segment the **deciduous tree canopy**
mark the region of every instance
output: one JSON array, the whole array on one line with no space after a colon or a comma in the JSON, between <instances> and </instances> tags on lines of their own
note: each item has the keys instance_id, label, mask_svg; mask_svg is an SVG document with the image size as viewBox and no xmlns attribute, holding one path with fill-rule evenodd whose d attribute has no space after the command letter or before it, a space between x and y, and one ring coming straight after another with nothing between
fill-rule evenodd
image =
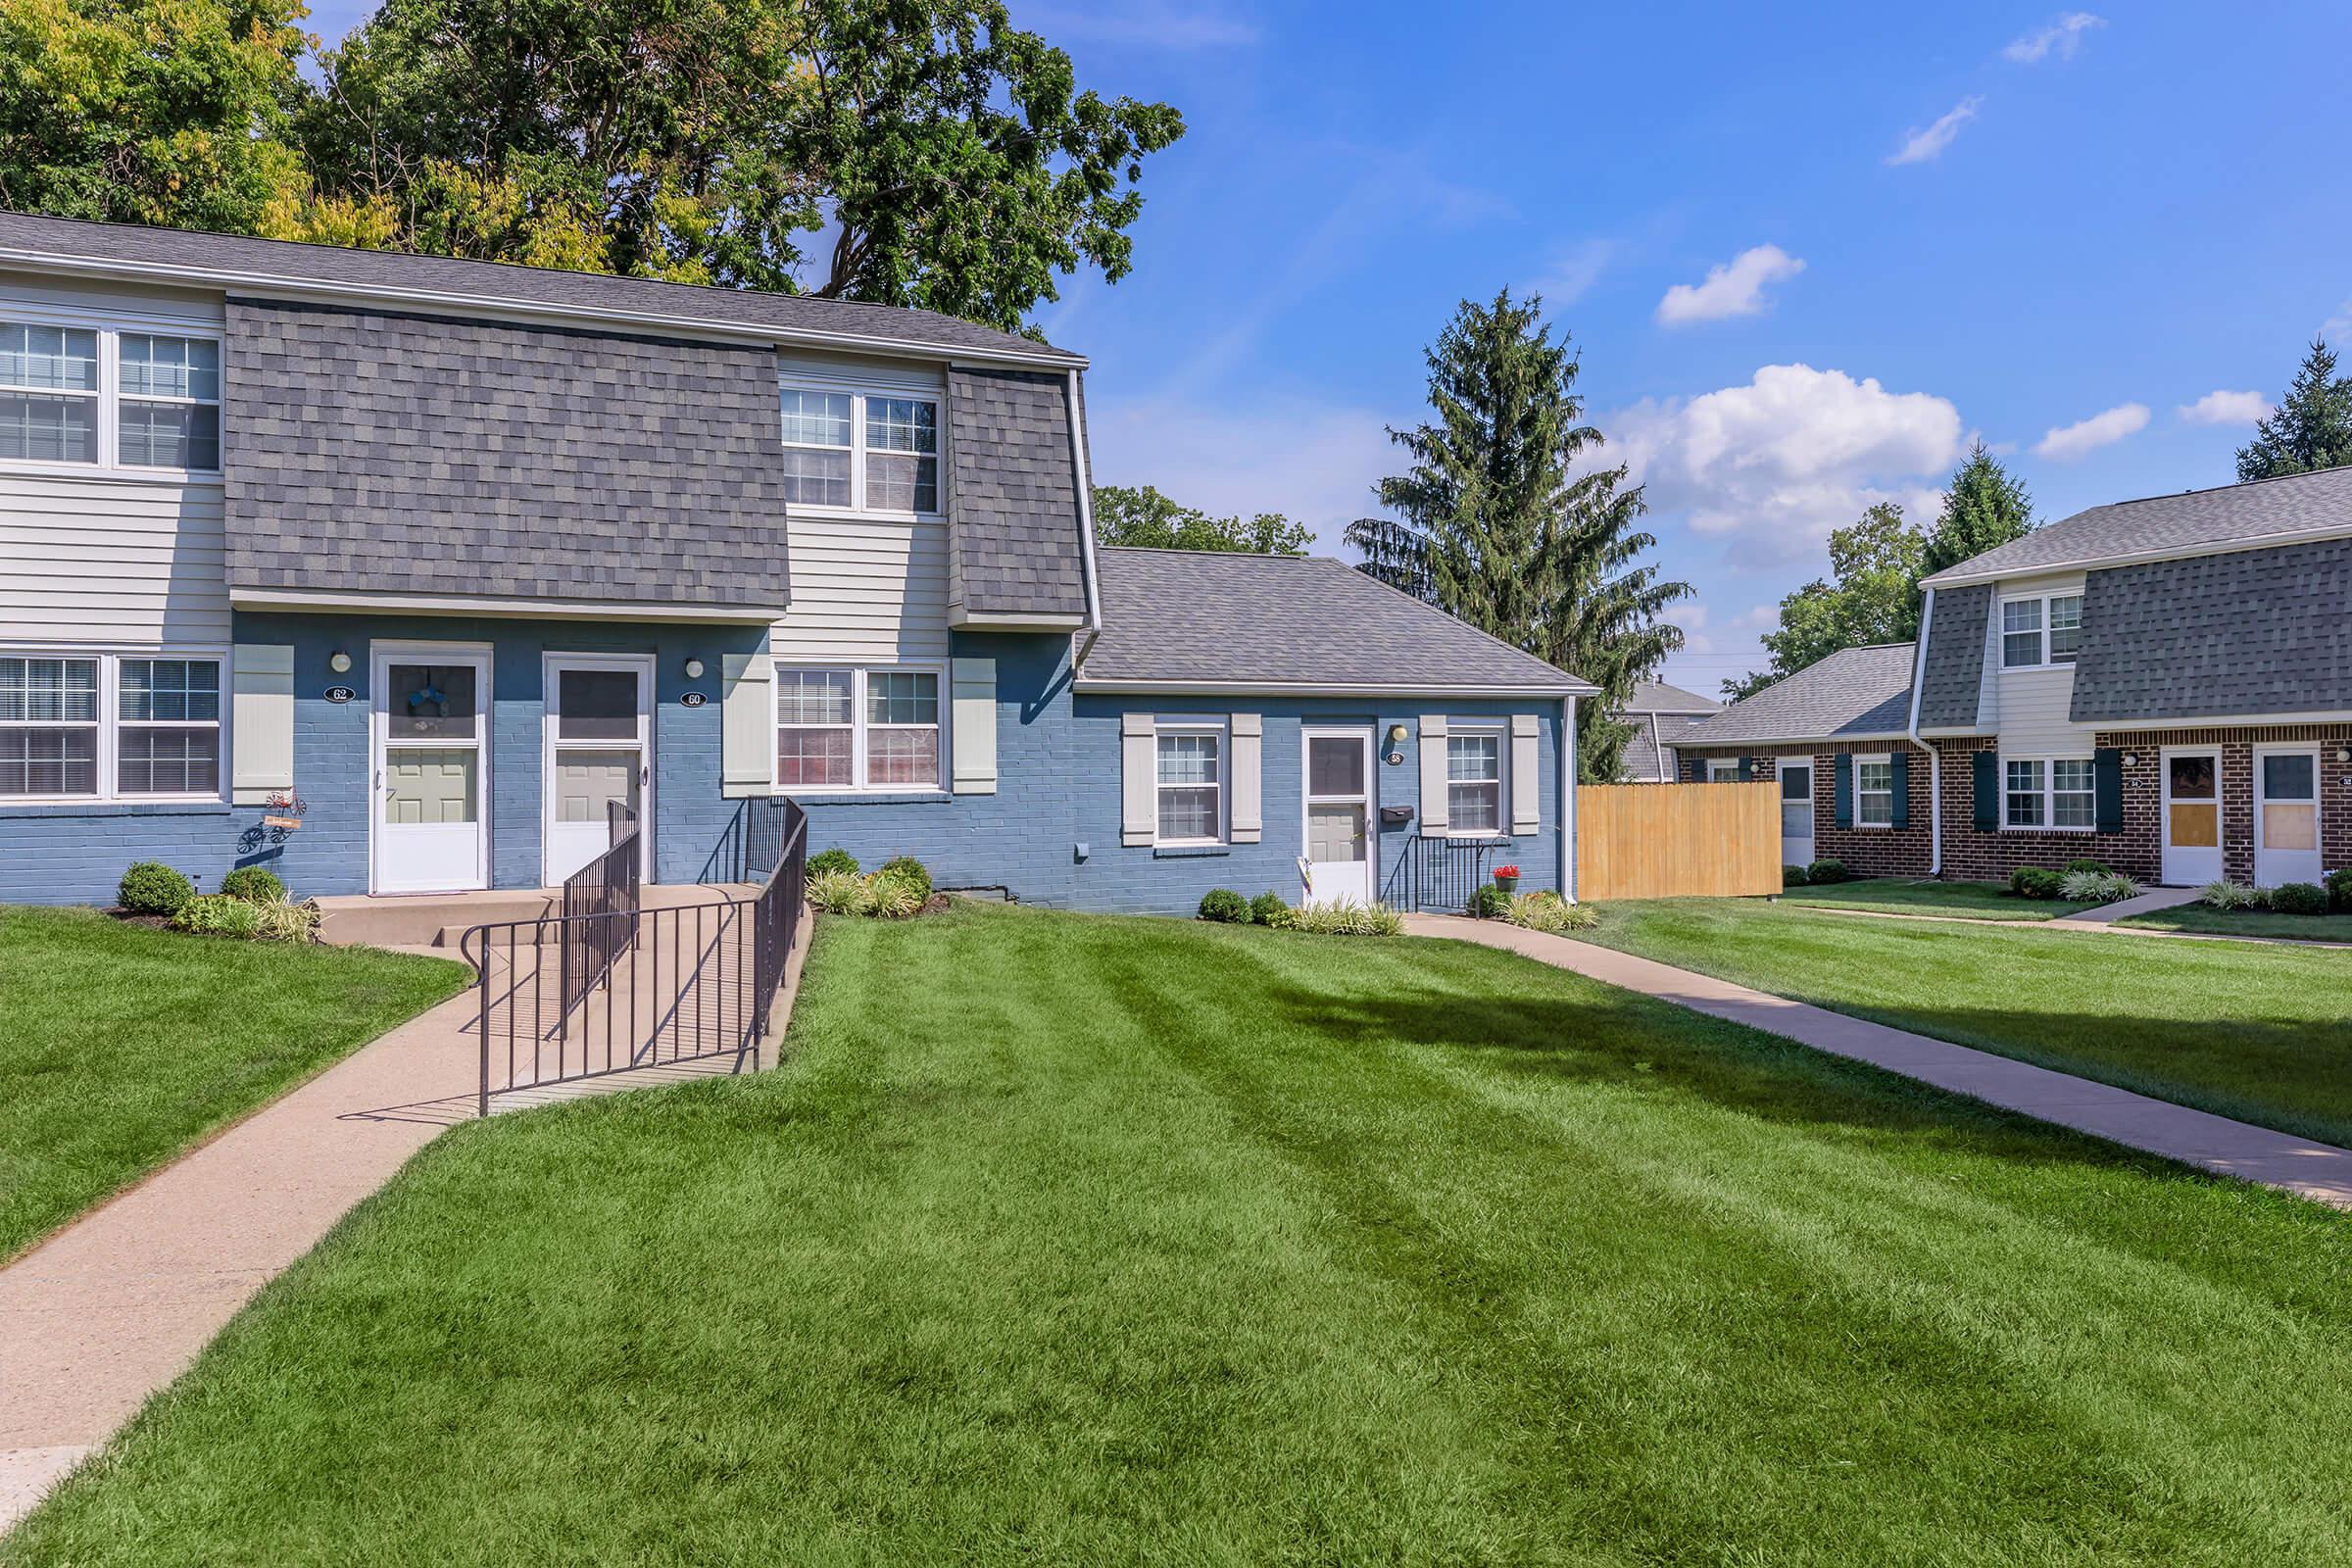
<instances>
[{"instance_id":1,"label":"deciduous tree canopy","mask_svg":"<svg viewBox=\"0 0 2352 1568\"><path fill-rule=\"evenodd\" d=\"M1260 513L1247 520L1237 515L1216 518L1198 509L1181 506L1149 484L1143 487L1096 486L1092 493L1096 538L1102 544L1239 553L1304 554L1311 537L1307 528L1277 513Z\"/></svg>"}]
</instances>

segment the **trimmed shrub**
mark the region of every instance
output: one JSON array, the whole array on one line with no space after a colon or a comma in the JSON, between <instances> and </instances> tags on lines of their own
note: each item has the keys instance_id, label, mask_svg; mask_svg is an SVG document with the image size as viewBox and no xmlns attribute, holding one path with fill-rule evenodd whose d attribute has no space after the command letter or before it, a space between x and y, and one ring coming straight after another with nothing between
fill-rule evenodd
<instances>
[{"instance_id":1,"label":"trimmed shrub","mask_svg":"<svg viewBox=\"0 0 2352 1568\"><path fill-rule=\"evenodd\" d=\"M2328 890L2317 884L2304 882L2290 882L2271 890L2270 906L2278 913L2298 915L2317 915L2327 913L2330 899Z\"/></svg>"},{"instance_id":2,"label":"trimmed shrub","mask_svg":"<svg viewBox=\"0 0 2352 1568\"><path fill-rule=\"evenodd\" d=\"M323 912L315 901L294 904L282 900L253 904L259 917L254 935L262 940L308 944L316 941Z\"/></svg>"},{"instance_id":3,"label":"trimmed shrub","mask_svg":"<svg viewBox=\"0 0 2352 1568\"><path fill-rule=\"evenodd\" d=\"M841 914L863 914L869 911L871 900L866 882L854 871L845 871L837 867L811 873L806 880L806 895L811 907L825 912Z\"/></svg>"},{"instance_id":4,"label":"trimmed shrub","mask_svg":"<svg viewBox=\"0 0 2352 1568\"><path fill-rule=\"evenodd\" d=\"M2201 890L2200 903L2217 909L2235 910L2258 908L2264 904L2263 891L2256 888L2223 881L2205 885Z\"/></svg>"},{"instance_id":5,"label":"trimmed shrub","mask_svg":"<svg viewBox=\"0 0 2352 1568\"><path fill-rule=\"evenodd\" d=\"M1286 910L1276 928L1330 935L1396 936L1402 933L1401 915L1383 905L1342 900Z\"/></svg>"},{"instance_id":6,"label":"trimmed shrub","mask_svg":"<svg viewBox=\"0 0 2352 1568\"><path fill-rule=\"evenodd\" d=\"M1850 879L1851 873L1842 861L1833 858L1824 858L1813 861L1806 869L1808 882L1817 885L1828 885L1841 883Z\"/></svg>"},{"instance_id":7,"label":"trimmed shrub","mask_svg":"<svg viewBox=\"0 0 2352 1568\"><path fill-rule=\"evenodd\" d=\"M1252 923L1272 927L1278 923L1277 916L1289 909L1288 904L1275 891L1269 890L1251 900L1250 904L1250 917Z\"/></svg>"},{"instance_id":8,"label":"trimmed shrub","mask_svg":"<svg viewBox=\"0 0 2352 1568\"><path fill-rule=\"evenodd\" d=\"M1783 867L1784 888L1793 888L1808 885L1809 873L1807 867L1802 865L1789 864Z\"/></svg>"},{"instance_id":9,"label":"trimmed shrub","mask_svg":"<svg viewBox=\"0 0 2352 1568\"><path fill-rule=\"evenodd\" d=\"M1589 905L1568 903L1558 892L1540 890L1513 897L1503 917L1510 924L1544 933L1559 933L1574 929L1588 929L1599 924L1597 909Z\"/></svg>"},{"instance_id":10,"label":"trimmed shrub","mask_svg":"<svg viewBox=\"0 0 2352 1568\"><path fill-rule=\"evenodd\" d=\"M2137 896L2142 890L2127 876L2111 872L2074 870L2064 874L2061 881L2060 898L2073 902L2107 904Z\"/></svg>"},{"instance_id":11,"label":"trimmed shrub","mask_svg":"<svg viewBox=\"0 0 2352 1568\"><path fill-rule=\"evenodd\" d=\"M159 861L142 861L129 866L117 888L120 907L130 913L175 916L196 897L194 886L188 876Z\"/></svg>"},{"instance_id":12,"label":"trimmed shrub","mask_svg":"<svg viewBox=\"0 0 2352 1568\"><path fill-rule=\"evenodd\" d=\"M240 899L257 905L283 904L287 899L286 890L281 880L269 868L258 865L236 867L224 875L219 891L222 895Z\"/></svg>"},{"instance_id":13,"label":"trimmed shrub","mask_svg":"<svg viewBox=\"0 0 2352 1568\"><path fill-rule=\"evenodd\" d=\"M856 877L861 868L856 858L844 849L837 846L825 850L809 858L806 865L806 873L809 878L834 873L845 873Z\"/></svg>"},{"instance_id":14,"label":"trimmed shrub","mask_svg":"<svg viewBox=\"0 0 2352 1568\"><path fill-rule=\"evenodd\" d=\"M194 933L251 939L259 934L263 918L261 906L223 894L191 898L172 919L172 928Z\"/></svg>"},{"instance_id":15,"label":"trimmed shrub","mask_svg":"<svg viewBox=\"0 0 2352 1568\"><path fill-rule=\"evenodd\" d=\"M2329 872L2324 880L2330 896L2331 907L2340 912L2352 913L2352 867Z\"/></svg>"},{"instance_id":16,"label":"trimmed shrub","mask_svg":"<svg viewBox=\"0 0 2352 1568\"><path fill-rule=\"evenodd\" d=\"M865 900L863 913L882 918L907 918L919 913L929 897L929 887L927 875L919 884L907 871L887 866L864 879Z\"/></svg>"},{"instance_id":17,"label":"trimmed shrub","mask_svg":"<svg viewBox=\"0 0 2352 1568\"><path fill-rule=\"evenodd\" d=\"M1474 918L1485 919L1505 918L1513 898L1494 883L1490 882L1475 889L1468 900L1467 913Z\"/></svg>"},{"instance_id":18,"label":"trimmed shrub","mask_svg":"<svg viewBox=\"0 0 2352 1568\"><path fill-rule=\"evenodd\" d=\"M1200 904L1198 913L1199 919L1219 923L1248 923L1251 917L1250 904L1239 893L1229 889L1217 888L1205 894Z\"/></svg>"},{"instance_id":19,"label":"trimmed shrub","mask_svg":"<svg viewBox=\"0 0 2352 1568\"><path fill-rule=\"evenodd\" d=\"M2058 899L2062 896L2065 878L2061 872L2046 867L2019 867L2011 874L2011 893L2024 898L2046 901Z\"/></svg>"},{"instance_id":20,"label":"trimmed shrub","mask_svg":"<svg viewBox=\"0 0 2352 1568\"><path fill-rule=\"evenodd\" d=\"M932 877L922 862L909 856L898 856L886 861L879 869L876 875L891 875L901 877L919 890L918 904L929 900L934 890Z\"/></svg>"},{"instance_id":21,"label":"trimmed shrub","mask_svg":"<svg viewBox=\"0 0 2352 1568\"><path fill-rule=\"evenodd\" d=\"M2082 858L2068 861L2063 869L2066 874L2084 873L2099 875L2112 874L2112 868L2104 862L2095 858Z\"/></svg>"}]
</instances>

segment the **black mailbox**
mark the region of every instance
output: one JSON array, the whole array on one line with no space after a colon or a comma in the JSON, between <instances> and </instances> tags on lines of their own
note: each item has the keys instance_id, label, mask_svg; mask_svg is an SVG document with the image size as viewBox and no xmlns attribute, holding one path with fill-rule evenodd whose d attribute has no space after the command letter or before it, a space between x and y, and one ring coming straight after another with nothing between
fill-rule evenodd
<instances>
[{"instance_id":1,"label":"black mailbox","mask_svg":"<svg viewBox=\"0 0 2352 1568\"><path fill-rule=\"evenodd\" d=\"M1412 822L1415 810L1409 806L1385 806L1380 808L1380 816L1384 826L1399 826Z\"/></svg>"}]
</instances>

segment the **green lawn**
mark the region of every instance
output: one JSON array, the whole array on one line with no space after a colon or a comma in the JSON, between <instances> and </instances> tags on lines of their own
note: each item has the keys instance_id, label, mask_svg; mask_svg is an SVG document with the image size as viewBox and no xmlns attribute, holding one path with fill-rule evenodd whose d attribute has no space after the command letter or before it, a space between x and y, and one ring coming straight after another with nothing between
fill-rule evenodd
<instances>
[{"instance_id":1,"label":"green lawn","mask_svg":"<svg viewBox=\"0 0 2352 1568\"><path fill-rule=\"evenodd\" d=\"M2267 910L2223 910L2199 905L2187 905L2128 918L2120 924L2219 935L2330 942L2352 942L2352 914L2335 913L2313 916L2282 914Z\"/></svg>"},{"instance_id":2,"label":"green lawn","mask_svg":"<svg viewBox=\"0 0 2352 1568\"><path fill-rule=\"evenodd\" d=\"M2352 1530L2326 1443L2352 1420L2352 1306L2344 1216L2099 1146L1487 949L967 906L906 924L822 918L781 1070L498 1118L445 1136L259 1299L112 1448L0 1548L15 1563L858 1563L2226 1564L2346 1561Z\"/></svg>"},{"instance_id":3,"label":"green lawn","mask_svg":"<svg viewBox=\"0 0 2352 1568\"><path fill-rule=\"evenodd\" d=\"M2041 921L2087 907L2086 904L2024 899L2009 894L1999 885L1965 882L1939 882L1887 878L1786 890L1782 902L1796 906L1941 915L1959 918Z\"/></svg>"},{"instance_id":4,"label":"green lawn","mask_svg":"<svg viewBox=\"0 0 2352 1568\"><path fill-rule=\"evenodd\" d=\"M457 964L370 950L289 947L184 935L117 922L92 910L0 906L0 1259L395 1024L464 986L467 972Z\"/></svg>"},{"instance_id":5,"label":"green lawn","mask_svg":"<svg viewBox=\"0 0 2352 1568\"><path fill-rule=\"evenodd\" d=\"M2156 941L2107 934L1861 920L1753 901L1682 900L1609 905L1598 928L1577 936L1781 995L2330 1142L2352 1146L2352 954L2246 945Z\"/></svg>"}]
</instances>

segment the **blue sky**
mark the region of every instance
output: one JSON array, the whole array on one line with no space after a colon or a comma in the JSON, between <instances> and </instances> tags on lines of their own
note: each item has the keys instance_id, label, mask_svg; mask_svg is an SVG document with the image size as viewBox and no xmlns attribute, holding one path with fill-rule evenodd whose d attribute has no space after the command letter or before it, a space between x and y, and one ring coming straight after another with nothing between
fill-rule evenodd
<instances>
[{"instance_id":1,"label":"blue sky","mask_svg":"<svg viewBox=\"0 0 2352 1568\"><path fill-rule=\"evenodd\" d=\"M1699 590L1682 622L1693 643L1667 677L1703 691L1760 662L1753 635L1781 595L1826 568L1825 534L1883 497L1923 515L1972 435L2002 449L2049 520L2101 501L2226 482L2252 412L2279 391L2313 333L2352 330L2352 178L2342 150L2341 63L2352 56L2352 8L2314 5L1871 6L1250 5L1239 0L1013 0L1013 17L1072 52L1085 84L1177 104L1189 135L1147 165L1134 272L1115 287L1076 278L1038 317L1054 340L1088 354L1098 478L1142 483L1217 512L1279 510L1314 524L1329 553L1396 459L1381 427L1419 418L1425 347L1460 298L1536 287L1581 348L1592 416L1649 490L1664 564ZM333 3L311 24L332 36L364 8Z\"/></svg>"}]
</instances>

